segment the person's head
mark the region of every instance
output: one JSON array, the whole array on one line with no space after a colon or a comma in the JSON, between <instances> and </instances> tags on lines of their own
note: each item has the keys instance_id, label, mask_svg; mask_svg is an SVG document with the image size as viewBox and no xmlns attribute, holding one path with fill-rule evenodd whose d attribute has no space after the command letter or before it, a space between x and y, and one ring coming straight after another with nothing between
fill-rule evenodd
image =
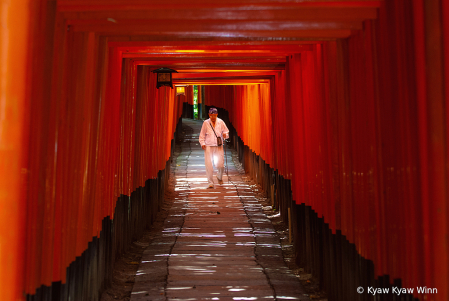
<instances>
[{"instance_id":1,"label":"person's head","mask_svg":"<svg viewBox=\"0 0 449 301\"><path fill-rule=\"evenodd\" d=\"M215 122L217 118L218 114L218 112L216 108L210 108L209 111L209 116L212 122Z\"/></svg>"}]
</instances>

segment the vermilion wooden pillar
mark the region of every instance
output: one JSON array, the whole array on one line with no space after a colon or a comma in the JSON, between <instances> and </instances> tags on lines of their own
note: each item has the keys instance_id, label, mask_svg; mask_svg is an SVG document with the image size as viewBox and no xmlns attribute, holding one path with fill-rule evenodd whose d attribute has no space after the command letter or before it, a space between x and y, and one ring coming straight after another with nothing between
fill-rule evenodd
<instances>
[{"instance_id":1,"label":"vermilion wooden pillar","mask_svg":"<svg viewBox=\"0 0 449 301\"><path fill-rule=\"evenodd\" d=\"M27 109L29 104L27 79L29 63L28 57L29 37L29 13L28 8L31 1L27 0L20 0L16 1L1 1L2 8L0 34L0 184L0 300L23 300L24 285L25 217L26 192L23 187L27 174L26 162L28 138L27 121ZM21 16L15 19L11 16Z\"/></svg>"},{"instance_id":2,"label":"vermilion wooden pillar","mask_svg":"<svg viewBox=\"0 0 449 301\"><path fill-rule=\"evenodd\" d=\"M425 105L425 109L420 112L419 120L421 127L428 131L421 133L426 139L426 145L420 146L426 149L427 158L427 165L421 167L426 169L429 178L422 180L427 181L428 188L427 195L423 195L423 206L426 214L425 218L429 220L429 225L425 227L424 239L428 240L427 245L431 252L428 256L426 268L426 281L433 283L440 288L442 296L448 296L449 292L448 284L449 278L449 226L448 219L449 215L448 196L448 179L449 175L448 168L448 128L447 99L444 74L448 71L444 70L445 64L449 57L447 46L447 24L445 28L443 20L448 18L442 13L448 13L447 2L444 6L445 10L441 11L444 0L436 1L427 1L423 0L424 15L426 75L426 84L427 92L426 99L419 99L421 107ZM446 58L444 55L446 49Z\"/></svg>"}]
</instances>

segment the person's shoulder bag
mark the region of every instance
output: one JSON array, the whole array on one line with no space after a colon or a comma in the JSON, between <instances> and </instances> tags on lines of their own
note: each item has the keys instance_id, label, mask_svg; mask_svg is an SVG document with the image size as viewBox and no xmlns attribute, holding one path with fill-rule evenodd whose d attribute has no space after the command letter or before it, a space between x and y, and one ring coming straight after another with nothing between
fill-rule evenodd
<instances>
[{"instance_id":1,"label":"person's shoulder bag","mask_svg":"<svg viewBox=\"0 0 449 301\"><path fill-rule=\"evenodd\" d=\"M222 141L221 137L218 137L211 123L209 122L210 125L217 139L217 145L220 146L222 145Z\"/></svg>"}]
</instances>

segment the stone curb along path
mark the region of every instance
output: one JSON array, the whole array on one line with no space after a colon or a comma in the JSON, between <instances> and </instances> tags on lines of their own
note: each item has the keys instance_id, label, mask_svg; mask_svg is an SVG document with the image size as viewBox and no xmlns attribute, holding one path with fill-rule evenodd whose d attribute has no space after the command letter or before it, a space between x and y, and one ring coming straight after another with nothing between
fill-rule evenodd
<instances>
[{"instance_id":1,"label":"stone curb along path","mask_svg":"<svg viewBox=\"0 0 449 301\"><path fill-rule=\"evenodd\" d=\"M232 163L231 150L227 149L228 174L223 177L223 185L216 184L214 189L207 189L207 182L204 164L204 154L198 142L202 121L183 119L183 128L184 136L181 154L176 158L176 167L172 174L175 178L175 200L164 223L164 229L157 234L143 254L136 277L130 301L153 300L309 300L296 277L286 266L283 260L280 240L270 221L263 212L262 208L250 186L241 178L245 175Z\"/></svg>"}]
</instances>

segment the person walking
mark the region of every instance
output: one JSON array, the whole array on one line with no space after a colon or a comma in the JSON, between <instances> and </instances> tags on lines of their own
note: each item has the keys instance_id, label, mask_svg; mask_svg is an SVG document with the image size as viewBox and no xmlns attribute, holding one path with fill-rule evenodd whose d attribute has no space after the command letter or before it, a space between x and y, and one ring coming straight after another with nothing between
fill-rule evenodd
<instances>
[{"instance_id":1,"label":"person walking","mask_svg":"<svg viewBox=\"0 0 449 301\"><path fill-rule=\"evenodd\" d=\"M199 137L199 141L203 150L205 151L205 160L206 172L208 183L208 188L214 188L213 173L213 164L218 170L217 179L219 184L223 184L222 180L224 169L224 152L223 147L224 139L229 138L229 131L224 121L218 117L218 112L216 108L210 108L209 113L209 118L203 122L202 128Z\"/></svg>"}]
</instances>

